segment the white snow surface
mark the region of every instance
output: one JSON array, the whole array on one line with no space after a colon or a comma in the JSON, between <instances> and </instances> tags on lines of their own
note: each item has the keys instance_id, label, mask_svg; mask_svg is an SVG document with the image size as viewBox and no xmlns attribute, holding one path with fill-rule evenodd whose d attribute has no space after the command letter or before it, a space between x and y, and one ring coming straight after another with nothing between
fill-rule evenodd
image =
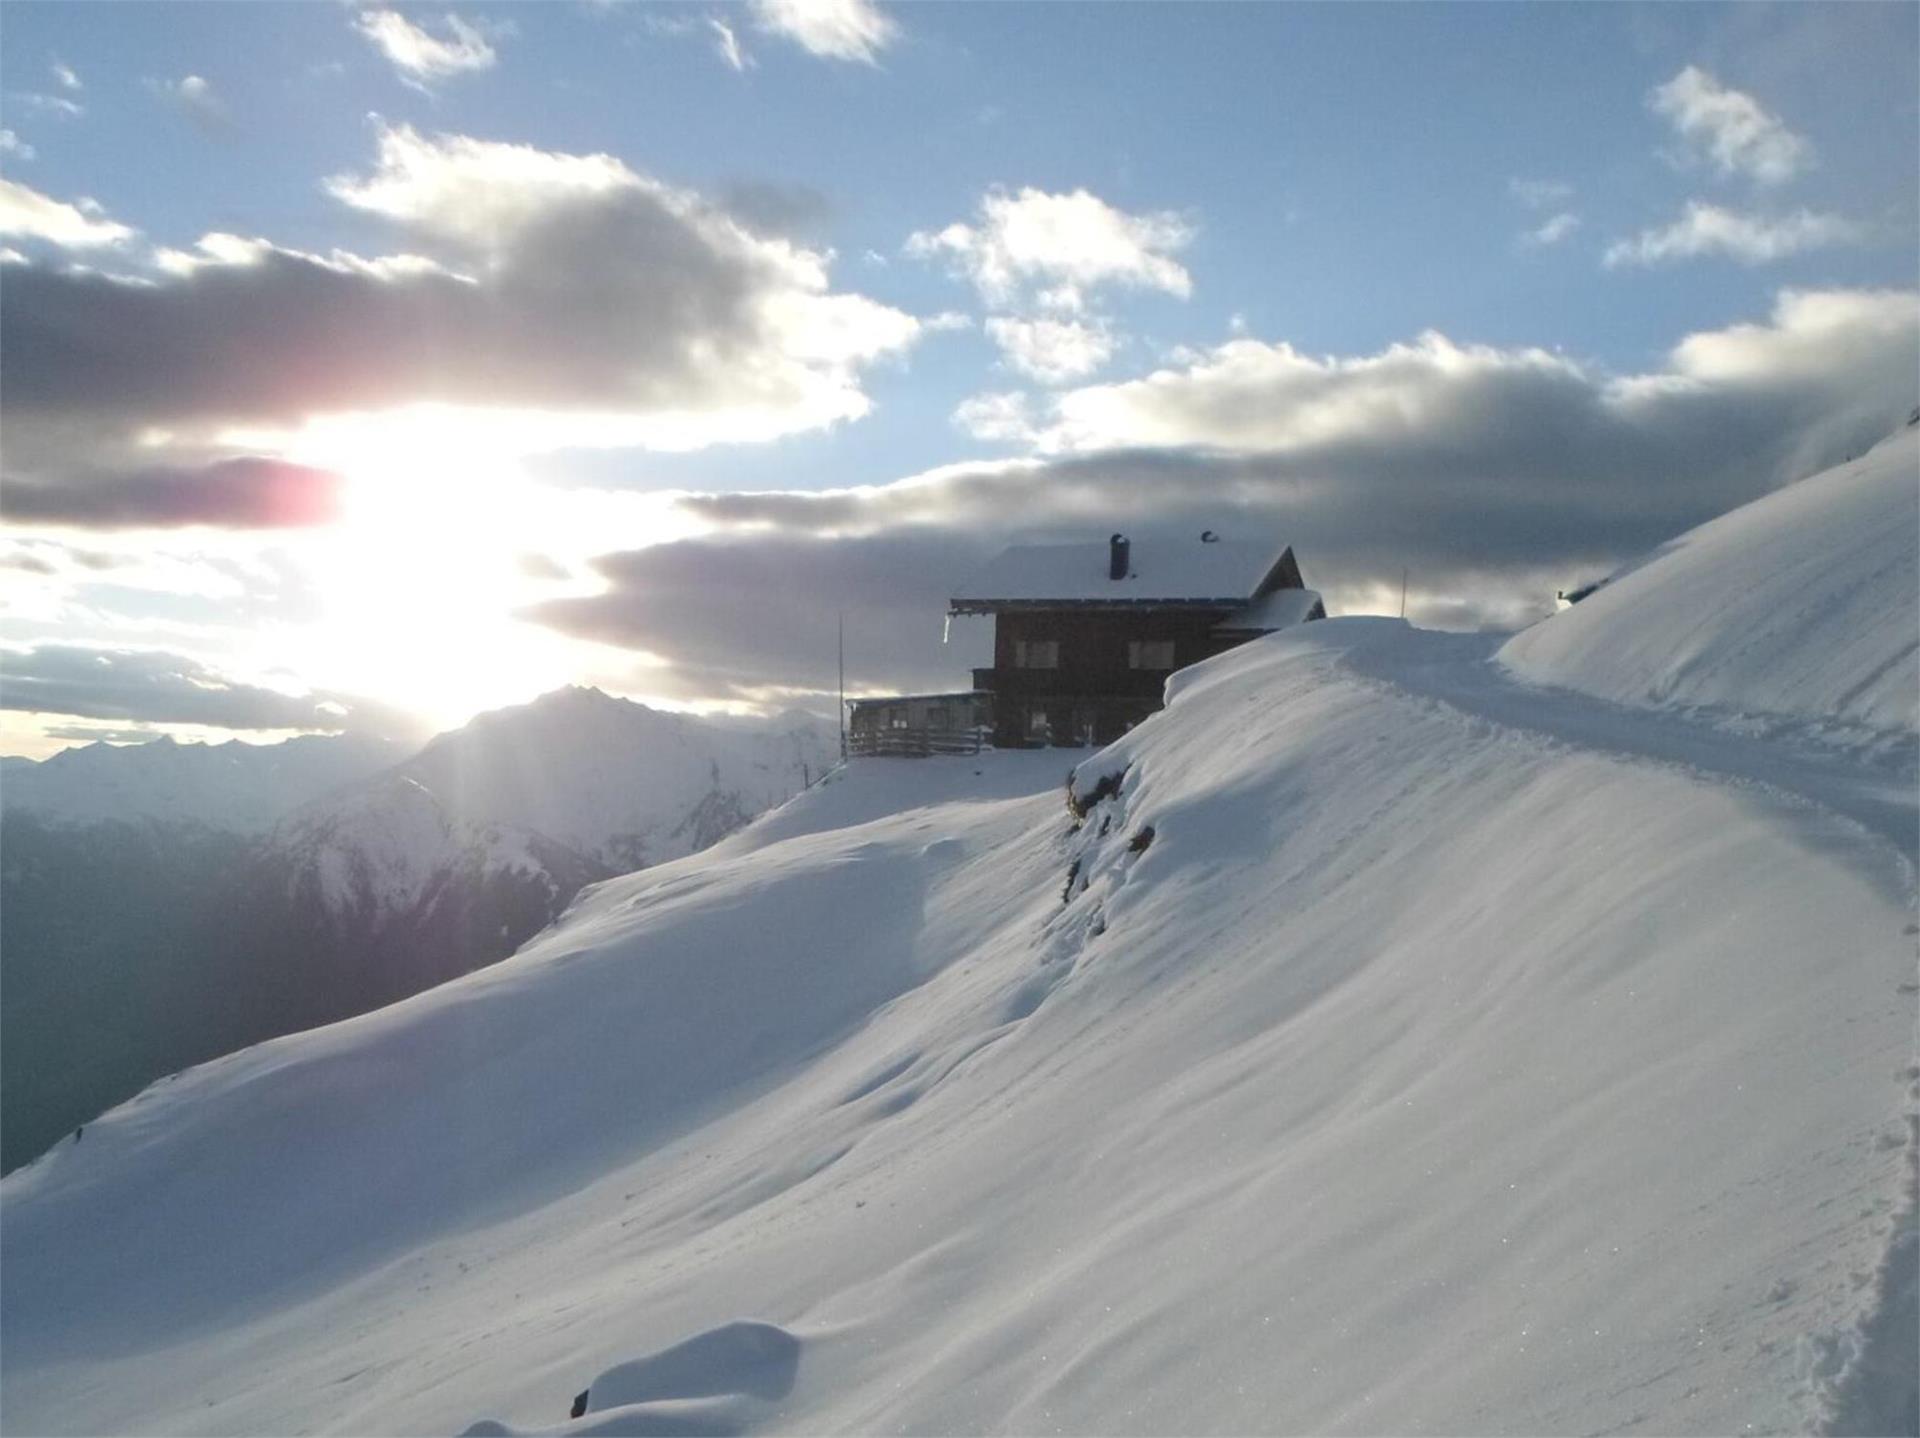
<instances>
[{"instance_id":1,"label":"white snow surface","mask_svg":"<svg viewBox=\"0 0 1920 1438\"><path fill-rule=\"evenodd\" d=\"M1119 581L1111 579L1109 542L1014 546L1004 550L963 581L955 590L955 604L996 600L1030 602L1103 600L1122 601L1244 601L1252 598L1256 588L1280 556L1286 546L1260 542L1152 537L1130 542L1129 576Z\"/></svg>"},{"instance_id":2,"label":"white snow surface","mask_svg":"<svg viewBox=\"0 0 1920 1438\"><path fill-rule=\"evenodd\" d=\"M8 757L0 771L0 807L64 823L170 821L247 832L264 832L294 809L370 776L404 756L391 742L357 736L306 736L275 744L252 744L237 740L219 744L181 743L167 737L132 747L100 743L70 748L39 762Z\"/></svg>"},{"instance_id":3,"label":"white snow surface","mask_svg":"<svg viewBox=\"0 0 1920 1438\"><path fill-rule=\"evenodd\" d=\"M1314 607L1323 600L1319 592L1311 589L1281 589L1264 596L1232 614L1217 626L1215 630L1274 632L1305 622Z\"/></svg>"},{"instance_id":4,"label":"white snow surface","mask_svg":"<svg viewBox=\"0 0 1920 1438\"><path fill-rule=\"evenodd\" d=\"M1419 633L1394 620L1334 619L1263 638L1174 677L1170 707L1100 754L991 755L991 763L869 760L712 850L593 887L516 957L385 1010L233 1055L156 1085L0 1185L0 1427L31 1433L1199 1432L1472 1433L1890 1431L1911 1403L1914 1162L1915 792L1905 761L1883 749L1810 748L1517 683L1492 657L1497 638ZM1121 787L1072 825L1058 784L1072 756L1082 797L1112 774ZM1859 584L1837 591L1869 626L1885 593ZM1777 683L1812 704L1814 677L1783 669ZM1849 540L1827 556L1840 569L1872 549Z\"/></svg>"},{"instance_id":5,"label":"white snow surface","mask_svg":"<svg viewBox=\"0 0 1920 1438\"><path fill-rule=\"evenodd\" d=\"M1517 675L1626 703L1698 707L1737 717L1784 716L1814 720L1831 729L1914 730L1920 727L1920 427L1908 426L1855 460L1792 485L1687 533L1568 609L1515 636L1500 657Z\"/></svg>"}]
</instances>

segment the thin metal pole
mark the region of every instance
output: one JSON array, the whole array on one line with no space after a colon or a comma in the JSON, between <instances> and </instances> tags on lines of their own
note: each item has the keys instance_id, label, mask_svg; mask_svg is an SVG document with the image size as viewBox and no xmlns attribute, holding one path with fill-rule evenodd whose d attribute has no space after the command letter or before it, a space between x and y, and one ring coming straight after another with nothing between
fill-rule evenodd
<instances>
[{"instance_id":1,"label":"thin metal pole","mask_svg":"<svg viewBox=\"0 0 1920 1438\"><path fill-rule=\"evenodd\" d=\"M840 758L843 763L847 760L846 705L845 688L844 611L840 611L838 618L839 713L839 740Z\"/></svg>"},{"instance_id":2,"label":"thin metal pole","mask_svg":"<svg viewBox=\"0 0 1920 1438\"><path fill-rule=\"evenodd\" d=\"M1404 565L1399 617L1404 620L1406 608L1407 586L1408 570Z\"/></svg>"}]
</instances>

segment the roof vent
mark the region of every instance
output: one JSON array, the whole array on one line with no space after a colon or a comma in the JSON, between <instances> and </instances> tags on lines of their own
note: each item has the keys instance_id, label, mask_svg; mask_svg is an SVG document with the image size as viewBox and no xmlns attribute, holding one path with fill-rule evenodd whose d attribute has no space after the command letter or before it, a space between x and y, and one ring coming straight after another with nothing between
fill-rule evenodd
<instances>
[{"instance_id":1,"label":"roof vent","mask_svg":"<svg viewBox=\"0 0 1920 1438\"><path fill-rule=\"evenodd\" d=\"M1200 541L1204 544L1218 543L1219 537L1216 532L1209 529L1201 532Z\"/></svg>"},{"instance_id":2,"label":"roof vent","mask_svg":"<svg viewBox=\"0 0 1920 1438\"><path fill-rule=\"evenodd\" d=\"M1110 580L1119 581L1128 577L1130 564L1130 542L1123 534L1115 533L1110 537L1110 553L1109 576Z\"/></svg>"}]
</instances>

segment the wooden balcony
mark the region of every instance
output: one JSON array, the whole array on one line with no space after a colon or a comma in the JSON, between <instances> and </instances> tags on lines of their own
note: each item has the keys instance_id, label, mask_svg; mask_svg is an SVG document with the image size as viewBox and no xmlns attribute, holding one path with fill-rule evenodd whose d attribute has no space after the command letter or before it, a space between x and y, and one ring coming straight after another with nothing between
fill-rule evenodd
<instances>
[{"instance_id":1,"label":"wooden balcony","mask_svg":"<svg viewBox=\"0 0 1920 1438\"><path fill-rule=\"evenodd\" d=\"M940 754L977 754L991 745L991 730L985 726L950 727L886 728L853 731L848 734L849 753L856 757L927 757Z\"/></svg>"}]
</instances>

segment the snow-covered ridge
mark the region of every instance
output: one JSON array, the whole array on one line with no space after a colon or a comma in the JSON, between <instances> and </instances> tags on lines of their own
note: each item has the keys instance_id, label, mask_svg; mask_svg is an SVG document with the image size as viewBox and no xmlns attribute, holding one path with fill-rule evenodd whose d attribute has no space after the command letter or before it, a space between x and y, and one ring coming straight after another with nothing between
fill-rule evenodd
<instances>
[{"instance_id":1,"label":"snow-covered ridge","mask_svg":"<svg viewBox=\"0 0 1920 1438\"><path fill-rule=\"evenodd\" d=\"M598 885L512 960L374 1014L240 1053L153 1088L0 1186L0 1418L21 1431L601 1432L606 1431L1565 1432L1889 1431L1919 1388L1901 1305L1912 1291L1914 824L1856 819L1914 799L1868 754L1805 755L1669 714L1583 729L1565 699L1511 682L1482 643L1379 620L1333 620L1261 640L1181 674L1168 709L1077 768L1070 815L1052 754L941 768L875 759L716 849ZM1874 625L1880 590L1850 585L1857 626ZM1727 572L1703 606L1738 605L1745 583Z\"/></svg>"},{"instance_id":2,"label":"snow-covered ridge","mask_svg":"<svg viewBox=\"0 0 1920 1438\"><path fill-rule=\"evenodd\" d=\"M491 711L461 729L440 736L397 771L435 794L448 812L465 819L529 830L619 869L691 854L801 791L833 762L833 740L825 725L806 716L790 716L780 725L748 727L708 722L577 687L557 691L527 705Z\"/></svg>"},{"instance_id":3,"label":"snow-covered ridge","mask_svg":"<svg viewBox=\"0 0 1920 1438\"><path fill-rule=\"evenodd\" d=\"M403 751L389 742L356 736L305 736L275 744L252 744L237 740L221 744L179 743L167 737L139 745L92 744L68 749L40 762L8 757L0 774L0 807L68 824L115 822L183 822L242 832L264 832L297 807L370 776L403 757Z\"/></svg>"},{"instance_id":4,"label":"snow-covered ridge","mask_svg":"<svg viewBox=\"0 0 1920 1438\"><path fill-rule=\"evenodd\" d=\"M1502 661L1520 677L1626 703L1709 708L1724 717L1786 715L1832 727L1911 733L1920 727L1920 427L1907 426L1859 458L1785 488L1675 539L1576 605L1516 636L1501 653Z\"/></svg>"}]
</instances>

